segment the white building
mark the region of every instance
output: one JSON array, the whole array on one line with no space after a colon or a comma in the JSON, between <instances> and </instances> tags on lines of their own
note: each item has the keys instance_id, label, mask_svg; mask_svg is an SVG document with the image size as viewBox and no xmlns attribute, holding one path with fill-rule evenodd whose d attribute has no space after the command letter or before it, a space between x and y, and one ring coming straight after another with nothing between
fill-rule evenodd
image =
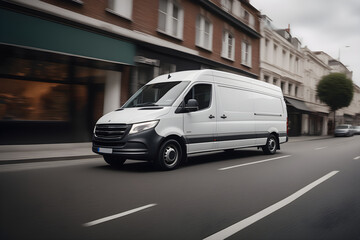
<instances>
[{"instance_id":1,"label":"white building","mask_svg":"<svg viewBox=\"0 0 360 240\"><path fill-rule=\"evenodd\" d=\"M354 92L353 99L349 106L345 108L340 109L336 111L336 125L342 124L344 123L356 125L360 125L360 87L354 84ZM342 63L340 61L333 58L326 53L321 51L313 52L313 53L326 64L328 64L331 73L336 72L344 73L348 77L346 78L352 79L352 72ZM333 114L334 113L330 112L329 120L332 125Z\"/></svg>"},{"instance_id":2,"label":"white building","mask_svg":"<svg viewBox=\"0 0 360 240\"><path fill-rule=\"evenodd\" d=\"M295 136L305 134L318 135L323 134L327 134L327 118L328 112L326 107L316 100L316 84L324 73L331 69L308 50L301 49L301 43L298 39L291 36L290 29L275 30L271 24L271 20L266 16L262 16L261 29L261 33L263 37L260 44L260 80L279 86L283 91L288 108L289 124L289 136Z\"/></svg>"}]
</instances>

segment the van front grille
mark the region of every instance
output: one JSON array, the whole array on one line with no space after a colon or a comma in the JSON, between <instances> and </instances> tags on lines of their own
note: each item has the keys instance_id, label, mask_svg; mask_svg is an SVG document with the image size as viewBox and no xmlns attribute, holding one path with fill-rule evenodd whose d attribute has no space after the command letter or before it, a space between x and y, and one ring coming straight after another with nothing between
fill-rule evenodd
<instances>
[{"instance_id":1,"label":"van front grille","mask_svg":"<svg viewBox=\"0 0 360 240\"><path fill-rule=\"evenodd\" d=\"M129 127L129 125L123 124L97 124L95 130L95 136L99 138L106 139L119 139L123 138L125 134L126 134Z\"/></svg>"}]
</instances>

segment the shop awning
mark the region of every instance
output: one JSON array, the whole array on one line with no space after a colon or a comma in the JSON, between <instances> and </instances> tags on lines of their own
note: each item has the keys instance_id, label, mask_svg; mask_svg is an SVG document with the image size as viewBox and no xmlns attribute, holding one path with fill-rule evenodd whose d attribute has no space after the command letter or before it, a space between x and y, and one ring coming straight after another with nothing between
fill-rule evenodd
<instances>
[{"instance_id":1,"label":"shop awning","mask_svg":"<svg viewBox=\"0 0 360 240\"><path fill-rule=\"evenodd\" d=\"M129 42L114 38L94 32L89 31L63 24L28 15L23 14L4 9L0 9L0 43L32 48L64 54L84 57L94 59L109 61L115 63L129 64L130 65L134 64L134 58L136 49L135 45Z\"/></svg>"},{"instance_id":2,"label":"shop awning","mask_svg":"<svg viewBox=\"0 0 360 240\"><path fill-rule=\"evenodd\" d=\"M288 97L284 97L287 104L288 104L299 110L310 112L313 112L313 110L312 110L307 106L306 105L303 101L298 100L289 98Z\"/></svg>"}]
</instances>

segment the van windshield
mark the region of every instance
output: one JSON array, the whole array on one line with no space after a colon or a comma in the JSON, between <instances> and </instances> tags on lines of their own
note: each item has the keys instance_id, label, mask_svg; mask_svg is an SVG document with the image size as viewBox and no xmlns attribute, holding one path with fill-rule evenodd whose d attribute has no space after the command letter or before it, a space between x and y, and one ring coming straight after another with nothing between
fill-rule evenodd
<instances>
[{"instance_id":1,"label":"van windshield","mask_svg":"<svg viewBox=\"0 0 360 240\"><path fill-rule=\"evenodd\" d=\"M183 91L189 83L189 81L175 81L173 82L165 82L152 84L144 86L140 89L124 104L122 108L140 107L149 106L171 106Z\"/></svg>"}]
</instances>

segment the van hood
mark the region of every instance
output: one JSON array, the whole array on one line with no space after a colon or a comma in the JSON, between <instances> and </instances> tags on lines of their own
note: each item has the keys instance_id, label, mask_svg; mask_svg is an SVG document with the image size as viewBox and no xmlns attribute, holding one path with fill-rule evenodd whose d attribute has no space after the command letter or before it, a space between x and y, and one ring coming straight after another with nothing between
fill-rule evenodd
<instances>
[{"instance_id":1,"label":"van hood","mask_svg":"<svg viewBox=\"0 0 360 240\"><path fill-rule=\"evenodd\" d=\"M131 124L135 123L148 121L155 120L162 116L166 114L170 111L171 107L141 107L139 108L125 108L116 110L109 113L101 117L97 122L97 124L113 123L122 124Z\"/></svg>"}]
</instances>

